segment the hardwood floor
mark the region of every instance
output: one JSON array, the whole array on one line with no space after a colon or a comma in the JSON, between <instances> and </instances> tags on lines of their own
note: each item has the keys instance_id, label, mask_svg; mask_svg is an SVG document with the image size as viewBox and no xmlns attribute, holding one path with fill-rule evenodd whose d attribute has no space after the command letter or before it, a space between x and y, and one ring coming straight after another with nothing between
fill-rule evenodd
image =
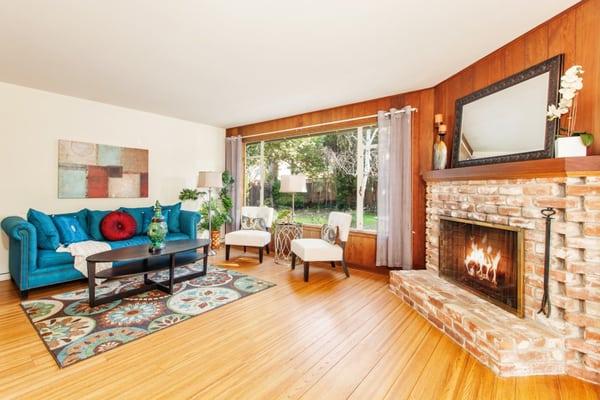
<instances>
[{"instance_id":1,"label":"hardwood floor","mask_svg":"<svg viewBox=\"0 0 600 400\"><path fill-rule=\"evenodd\" d=\"M225 263L221 254L214 259L214 263L274 282L277 286L61 370L57 366L19 307L19 300L11 282L0 282L0 398L52 399L111 398L126 399L152 398L239 399L469 399L600 399L600 388L570 377L498 378L388 291L387 277L351 269L351 278L346 279L340 268L333 270L327 266L311 268L310 283L303 283L301 267L292 272L285 267L273 263L269 256L260 267L252 256L235 259L242 253L232 251L232 261ZM31 298L37 298L83 286L80 282L31 292Z\"/></svg>"}]
</instances>

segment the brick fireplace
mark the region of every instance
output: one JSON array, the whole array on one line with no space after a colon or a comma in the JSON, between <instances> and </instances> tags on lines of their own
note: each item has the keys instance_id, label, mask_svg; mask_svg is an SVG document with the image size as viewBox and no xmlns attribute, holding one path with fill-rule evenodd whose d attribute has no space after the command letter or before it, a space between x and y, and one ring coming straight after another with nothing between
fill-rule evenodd
<instances>
[{"instance_id":1,"label":"brick fireplace","mask_svg":"<svg viewBox=\"0 0 600 400\"><path fill-rule=\"evenodd\" d=\"M485 365L501 376L518 376L548 374L568 374L600 384L600 176L600 157L568 160L560 159L519 162L499 168L490 166L472 167L426 173L424 177L427 182L426 235L427 270L392 271L390 275L390 289ZM543 294L545 235L545 221L540 210L551 206L557 211L552 224L549 287L551 306L550 318L538 313ZM572 160L585 160L585 168ZM497 228L495 233L484 228Z\"/></svg>"},{"instance_id":2,"label":"brick fireplace","mask_svg":"<svg viewBox=\"0 0 600 400\"><path fill-rule=\"evenodd\" d=\"M440 221L439 252L439 275L491 302L521 317L523 316L523 228L441 216Z\"/></svg>"}]
</instances>

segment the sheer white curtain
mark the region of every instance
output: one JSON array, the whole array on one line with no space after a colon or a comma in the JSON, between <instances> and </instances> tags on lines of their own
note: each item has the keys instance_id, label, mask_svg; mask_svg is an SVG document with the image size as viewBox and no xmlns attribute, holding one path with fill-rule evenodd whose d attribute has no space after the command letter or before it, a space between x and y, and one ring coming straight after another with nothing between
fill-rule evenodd
<instances>
[{"instance_id":1,"label":"sheer white curtain","mask_svg":"<svg viewBox=\"0 0 600 400\"><path fill-rule=\"evenodd\" d=\"M227 232L233 231L239 229L241 217L241 210L243 199L243 164L242 160L243 148L242 140L241 136L236 136L232 137L227 137L225 147L225 169L230 172L235 181L231 190L231 197L233 202L232 209L232 224L227 224L226 229Z\"/></svg>"},{"instance_id":2,"label":"sheer white curtain","mask_svg":"<svg viewBox=\"0 0 600 400\"><path fill-rule=\"evenodd\" d=\"M392 108L388 117L382 110L378 114L378 182L377 205L378 224L377 229L377 250L376 265L392 268L412 269L412 185L411 162L411 106L406 106L399 112Z\"/></svg>"}]
</instances>

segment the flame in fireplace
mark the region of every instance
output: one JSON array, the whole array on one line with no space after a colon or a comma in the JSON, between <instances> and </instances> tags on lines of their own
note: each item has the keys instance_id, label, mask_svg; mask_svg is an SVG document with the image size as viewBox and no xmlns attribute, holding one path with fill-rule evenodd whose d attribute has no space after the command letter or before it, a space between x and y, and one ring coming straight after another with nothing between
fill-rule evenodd
<instances>
[{"instance_id":1,"label":"flame in fireplace","mask_svg":"<svg viewBox=\"0 0 600 400\"><path fill-rule=\"evenodd\" d=\"M499 250L494 257L492 246L488 246L485 249L477 245L473 239L471 239L471 252L466 256L464 261L467 272L470 276L476 277L481 280L485 280L490 282L495 285L497 284L497 270L501 257L501 253ZM485 244L487 238L484 237L483 242Z\"/></svg>"}]
</instances>

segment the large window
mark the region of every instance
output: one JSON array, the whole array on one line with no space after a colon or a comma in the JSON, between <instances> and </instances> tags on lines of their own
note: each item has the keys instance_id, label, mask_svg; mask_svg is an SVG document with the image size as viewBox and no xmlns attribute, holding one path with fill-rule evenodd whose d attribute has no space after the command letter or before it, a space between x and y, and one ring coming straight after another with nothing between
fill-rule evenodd
<instances>
[{"instance_id":1,"label":"large window","mask_svg":"<svg viewBox=\"0 0 600 400\"><path fill-rule=\"evenodd\" d=\"M296 221L308 224L324 224L330 211L338 210L351 213L353 217L352 227L359 229L374 230L377 224L376 213L377 183L377 128L373 126L365 126L346 130L298 138L250 143L246 145L246 190L245 197L247 205L265 205L274 207L277 212L291 208L291 194L279 192L280 180L282 175L303 174L307 177L307 193L297 193L295 199Z\"/></svg>"}]
</instances>

